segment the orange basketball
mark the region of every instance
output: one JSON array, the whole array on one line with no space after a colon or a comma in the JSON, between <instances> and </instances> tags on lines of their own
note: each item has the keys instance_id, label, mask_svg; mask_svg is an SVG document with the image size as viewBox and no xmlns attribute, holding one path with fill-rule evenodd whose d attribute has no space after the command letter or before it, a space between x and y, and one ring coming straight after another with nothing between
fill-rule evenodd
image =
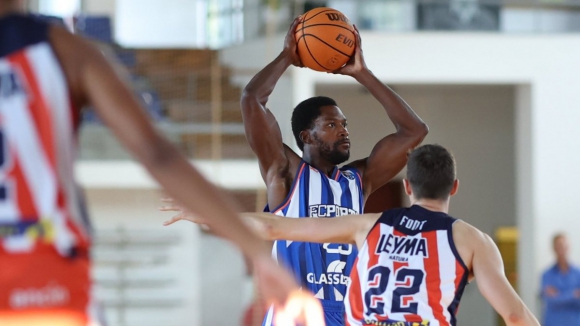
<instances>
[{"instance_id":1,"label":"orange basketball","mask_svg":"<svg viewBox=\"0 0 580 326\"><path fill-rule=\"evenodd\" d=\"M298 54L303 65L311 69L318 71L333 71L343 66L350 59L354 52L356 43L355 38L354 29L351 23L347 17L339 11L331 8L322 7L313 9L303 14L300 21L297 26L295 34L297 44Z\"/></svg>"}]
</instances>

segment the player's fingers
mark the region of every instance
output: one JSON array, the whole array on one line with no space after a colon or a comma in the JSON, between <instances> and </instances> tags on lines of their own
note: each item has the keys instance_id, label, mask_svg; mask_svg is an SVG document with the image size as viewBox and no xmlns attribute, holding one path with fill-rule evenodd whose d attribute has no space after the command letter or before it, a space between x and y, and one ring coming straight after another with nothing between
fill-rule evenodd
<instances>
[{"instance_id":1,"label":"player's fingers","mask_svg":"<svg viewBox=\"0 0 580 326\"><path fill-rule=\"evenodd\" d=\"M179 216L176 216L172 218L171 219L164 222L163 223L164 226L167 226L172 224L182 219L177 217Z\"/></svg>"},{"instance_id":2,"label":"player's fingers","mask_svg":"<svg viewBox=\"0 0 580 326\"><path fill-rule=\"evenodd\" d=\"M160 211L181 211L181 208L177 206L162 206L157 209Z\"/></svg>"},{"instance_id":3,"label":"player's fingers","mask_svg":"<svg viewBox=\"0 0 580 326\"><path fill-rule=\"evenodd\" d=\"M354 33L359 43L363 42L362 41L360 35L360 33L355 23L354 25L353 23Z\"/></svg>"},{"instance_id":4,"label":"player's fingers","mask_svg":"<svg viewBox=\"0 0 580 326\"><path fill-rule=\"evenodd\" d=\"M299 16L294 19L288 32L288 34L292 34L293 35L295 31L297 26L299 23L301 19L301 16Z\"/></svg>"},{"instance_id":5,"label":"player's fingers","mask_svg":"<svg viewBox=\"0 0 580 326\"><path fill-rule=\"evenodd\" d=\"M162 202L169 203L173 203L175 202L173 198L169 197L164 197L160 198L161 203Z\"/></svg>"},{"instance_id":6,"label":"player's fingers","mask_svg":"<svg viewBox=\"0 0 580 326\"><path fill-rule=\"evenodd\" d=\"M362 42L358 28L353 23L355 37L356 41L356 50L359 50L361 48Z\"/></svg>"}]
</instances>

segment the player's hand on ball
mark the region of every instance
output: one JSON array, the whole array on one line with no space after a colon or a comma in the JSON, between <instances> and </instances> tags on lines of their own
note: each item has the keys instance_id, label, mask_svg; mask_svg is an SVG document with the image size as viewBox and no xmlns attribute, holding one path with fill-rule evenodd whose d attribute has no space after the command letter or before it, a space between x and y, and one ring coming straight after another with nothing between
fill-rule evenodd
<instances>
[{"instance_id":1,"label":"player's hand on ball","mask_svg":"<svg viewBox=\"0 0 580 326\"><path fill-rule=\"evenodd\" d=\"M253 263L254 273L259 290L268 304L273 304L275 313L274 318L274 326L294 326L298 323L307 326L325 326L322 308L319 301L310 293L300 290L296 282L289 272L279 266L268 256L253 258Z\"/></svg>"},{"instance_id":2,"label":"player's hand on ball","mask_svg":"<svg viewBox=\"0 0 580 326\"><path fill-rule=\"evenodd\" d=\"M346 65L332 72L332 73L346 75L350 76L355 77L360 73L367 69L366 63L364 61L363 52L362 54L361 38L357 27L354 25L355 45L356 47L353 55Z\"/></svg>"},{"instance_id":3,"label":"player's hand on ball","mask_svg":"<svg viewBox=\"0 0 580 326\"><path fill-rule=\"evenodd\" d=\"M300 22L301 16L297 16L294 20L285 37L283 53L291 58L292 65L299 67L303 67L297 52L297 46L295 38L295 31L298 24Z\"/></svg>"},{"instance_id":4,"label":"player's hand on ball","mask_svg":"<svg viewBox=\"0 0 580 326\"><path fill-rule=\"evenodd\" d=\"M204 221L197 217L187 212L171 198L161 198L161 201L167 205L159 207L159 211L168 212L177 212L179 213L163 223L164 227L174 223L178 221L185 220L190 221L197 224L203 224Z\"/></svg>"}]
</instances>

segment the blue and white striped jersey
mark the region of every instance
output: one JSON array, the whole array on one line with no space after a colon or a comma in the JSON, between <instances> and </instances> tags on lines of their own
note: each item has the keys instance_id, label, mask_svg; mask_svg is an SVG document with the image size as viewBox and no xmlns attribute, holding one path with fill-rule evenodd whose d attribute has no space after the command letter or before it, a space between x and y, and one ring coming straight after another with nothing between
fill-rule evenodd
<instances>
[{"instance_id":1,"label":"blue and white striped jersey","mask_svg":"<svg viewBox=\"0 0 580 326\"><path fill-rule=\"evenodd\" d=\"M281 216L292 217L331 218L337 216L362 213L363 203L362 180L357 169L347 166L339 169L335 169L330 177L302 160L288 196L282 204L271 212ZM274 242L273 255L279 262L288 265L303 286L313 292L317 298L332 301L343 301L345 296L349 274L357 255L356 247L349 244L323 244L296 242L282 240Z\"/></svg>"}]
</instances>

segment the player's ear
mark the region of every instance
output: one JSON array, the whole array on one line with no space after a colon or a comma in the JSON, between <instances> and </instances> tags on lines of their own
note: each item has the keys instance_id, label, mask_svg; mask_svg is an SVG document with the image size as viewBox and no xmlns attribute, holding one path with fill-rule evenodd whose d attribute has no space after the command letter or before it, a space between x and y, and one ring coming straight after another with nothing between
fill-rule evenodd
<instances>
[{"instance_id":1,"label":"player's ear","mask_svg":"<svg viewBox=\"0 0 580 326\"><path fill-rule=\"evenodd\" d=\"M304 130L300 132L299 136L301 141L305 144L310 144L312 143L312 139L309 130Z\"/></svg>"},{"instance_id":2,"label":"player's ear","mask_svg":"<svg viewBox=\"0 0 580 326\"><path fill-rule=\"evenodd\" d=\"M411 196L412 194L412 188L408 179L403 179L404 186L405 192L408 196Z\"/></svg>"},{"instance_id":3,"label":"player's ear","mask_svg":"<svg viewBox=\"0 0 580 326\"><path fill-rule=\"evenodd\" d=\"M456 194L458 190L459 185L459 181L456 179L455 178L450 194L450 196L452 196Z\"/></svg>"}]
</instances>

